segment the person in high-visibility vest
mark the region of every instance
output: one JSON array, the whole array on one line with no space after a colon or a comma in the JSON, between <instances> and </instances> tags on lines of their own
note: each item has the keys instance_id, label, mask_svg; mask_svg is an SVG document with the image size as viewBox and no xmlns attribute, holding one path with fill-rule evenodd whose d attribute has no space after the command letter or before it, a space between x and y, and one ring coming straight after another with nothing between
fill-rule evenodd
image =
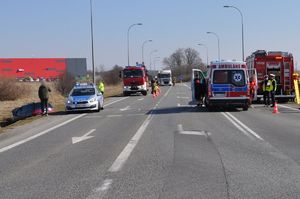
<instances>
[{"instance_id":1,"label":"person in high-visibility vest","mask_svg":"<svg viewBox=\"0 0 300 199\"><path fill-rule=\"evenodd\" d=\"M104 94L105 87L103 81L100 81L99 84L98 88L99 90L102 94L103 96Z\"/></svg>"},{"instance_id":2,"label":"person in high-visibility vest","mask_svg":"<svg viewBox=\"0 0 300 199\"><path fill-rule=\"evenodd\" d=\"M264 78L265 78L262 83L263 97L264 105L266 106L270 105L269 104L268 105L269 101L267 103L267 99L269 99L269 91L266 90L268 82L268 75L265 75Z\"/></svg>"},{"instance_id":3,"label":"person in high-visibility vest","mask_svg":"<svg viewBox=\"0 0 300 199\"><path fill-rule=\"evenodd\" d=\"M268 80L267 91L269 91L271 96L272 104L271 108L272 107L276 106L275 105L275 94L277 87L277 83L275 77L275 75L274 74L270 74L270 79ZM269 99L268 100L269 102Z\"/></svg>"}]
</instances>

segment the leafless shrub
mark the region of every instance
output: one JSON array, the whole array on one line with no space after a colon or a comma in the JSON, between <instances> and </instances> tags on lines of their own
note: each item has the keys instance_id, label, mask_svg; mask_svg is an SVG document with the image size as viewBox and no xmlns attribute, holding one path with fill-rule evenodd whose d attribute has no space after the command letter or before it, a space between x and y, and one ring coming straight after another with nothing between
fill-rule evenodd
<instances>
[{"instance_id":1,"label":"leafless shrub","mask_svg":"<svg viewBox=\"0 0 300 199\"><path fill-rule=\"evenodd\" d=\"M63 96L67 96L68 94L71 90L76 82L75 77L72 75L66 72L67 73L65 73L61 76L60 77L55 86L56 86L56 88Z\"/></svg>"},{"instance_id":2,"label":"leafless shrub","mask_svg":"<svg viewBox=\"0 0 300 199\"><path fill-rule=\"evenodd\" d=\"M101 79L106 85L118 85L121 81L120 77L119 76L120 71L124 68L117 65L116 64L113 68L113 69L107 71L103 71L99 72L99 74L100 78L99 77L98 81Z\"/></svg>"},{"instance_id":3,"label":"leafless shrub","mask_svg":"<svg viewBox=\"0 0 300 199\"><path fill-rule=\"evenodd\" d=\"M15 100L19 98L24 94L26 94L26 87L20 87L22 86L17 84L19 83L15 81L17 80L10 78L0 77L0 101Z\"/></svg>"}]
</instances>

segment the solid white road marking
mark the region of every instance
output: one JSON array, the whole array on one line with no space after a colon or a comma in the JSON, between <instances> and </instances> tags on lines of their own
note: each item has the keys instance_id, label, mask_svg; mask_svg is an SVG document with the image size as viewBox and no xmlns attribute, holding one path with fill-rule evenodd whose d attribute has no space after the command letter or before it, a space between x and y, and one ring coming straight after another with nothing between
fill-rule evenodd
<instances>
[{"instance_id":1,"label":"solid white road marking","mask_svg":"<svg viewBox=\"0 0 300 199\"><path fill-rule=\"evenodd\" d=\"M50 132L58 128L71 122L84 116L88 114L84 113L77 116L59 124L41 132L32 136L17 142L13 144L7 146L0 149L0 153L4 152L18 146L30 141L41 136ZM108 106L115 103L126 99L130 97L124 97L126 98L122 98L118 100L116 100L114 101L104 105L104 107Z\"/></svg>"},{"instance_id":2,"label":"solid white road marking","mask_svg":"<svg viewBox=\"0 0 300 199\"><path fill-rule=\"evenodd\" d=\"M136 133L131 139L124 149L123 150L119 155L112 165L109 169L108 171L111 172L116 172L120 170L123 166L129 157L135 147L142 136L145 130L149 124L151 120L152 116L152 114L150 114L143 123L140 127Z\"/></svg>"},{"instance_id":3,"label":"solid white road marking","mask_svg":"<svg viewBox=\"0 0 300 199\"><path fill-rule=\"evenodd\" d=\"M227 112L228 115L238 123L245 129L255 137L258 139L262 140L263 141L264 139L251 129L235 117L231 114Z\"/></svg>"},{"instance_id":4,"label":"solid white road marking","mask_svg":"<svg viewBox=\"0 0 300 199\"><path fill-rule=\"evenodd\" d=\"M283 105L277 105L280 107L286 108L291 110L300 111L299 109L287 106Z\"/></svg>"},{"instance_id":5,"label":"solid white road marking","mask_svg":"<svg viewBox=\"0 0 300 199\"><path fill-rule=\"evenodd\" d=\"M117 172L121 170L123 166L126 162L130 156L132 152L138 143L140 139L145 131L151 120L153 116L153 110L155 110L158 106L158 105L161 101L163 99L166 97L172 87L171 86L163 97L162 97L151 111L147 118L145 120L135 134L128 143L123 150L116 159L108 170L110 172Z\"/></svg>"},{"instance_id":6,"label":"solid white road marking","mask_svg":"<svg viewBox=\"0 0 300 199\"><path fill-rule=\"evenodd\" d=\"M91 138L95 136L88 136L96 130L97 129L93 129L91 130L87 133L80 137L72 137L72 144L73 144L86 140Z\"/></svg>"},{"instance_id":7,"label":"solid white road marking","mask_svg":"<svg viewBox=\"0 0 300 199\"><path fill-rule=\"evenodd\" d=\"M98 188L93 191L92 195L91 195L86 199L100 199L104 197L107 192L110 188L113 182L113 180L111 179L105 179L102 185Z\"/></svg>"},{"instance_id":8,"label":"solid white road marking","mask_svg":"<svg viewBox=\"0 0 300 199\"><path fill-rule=\"evenodd\" d=\"M39 133L25 139L15 143L7 146L0 149L0 153L1 153L13 148L30 141L45 134L50 132L51 131L60 127L73 121L86 115L87 114L82 114L78 116L70 119L64 122L59 124Z\"/></svg>"},{"instance_id":9,"label":"solid white road marking","mask_svg":"<svg viewBox=\"0 0 300 199\"><path fill-rule=\"evenodd\" d=\"M144 98L140 98L140 99L137 100L140 101L144 100Z\"/></svg>"},{"instance_id":10,"label":"solid white road marking","mask_svg":"<svg viewBox=\"0 0 300 199\"><path fill-rule=\"evenodd\" d=\"M130 106L126 106L125 108L120 109L120 111L124 111L129 110Z\"/></svg>"},{"instance_id":11,"label":"solid white road marking","mask_svg":"<svg viewBox=\"0 0 300 199\"><path fill-rule=\"evenodd\" d=\"M256 138L263 141L265 140L255 132L248 127L243 123L231 114L227 112L222 112L223 115L230 121L239 129L246 135L248 136L249 135L250 137L250 134Z\"/></svg>"},{"instance_id":12,"label":"solid white road marking","mask_svg":"<svg viewBox=\"0 0 300 199\"><path fill-rule=\"evenodd\" d=\"M177 99L189 99L189 97L183 97L177 96Z\"/></svg>"},{"instance_id":13,"label":"solid white road marking","mask_svg":"<svg viewBox=\"0 0 300 199\"><path fill-rule=\"evenodd\" d=\"M242 128L233 120L223 112L220 113L224 116L235 126L242 132L247 136L252 139L254 138Z\"/></svg>"},{"instance_id":14,"label":"solid white road marking","mask_svg":"<svg viewBox=\"0 0 300 199\"><path fill-rule=\"evenodd\" d=\"M126 99L130 97L125 97L123 98L122 98L118 100L116 100L112 102L105 104L104 107L108 106L115 103Z\"/></svg>"}]
</instances>

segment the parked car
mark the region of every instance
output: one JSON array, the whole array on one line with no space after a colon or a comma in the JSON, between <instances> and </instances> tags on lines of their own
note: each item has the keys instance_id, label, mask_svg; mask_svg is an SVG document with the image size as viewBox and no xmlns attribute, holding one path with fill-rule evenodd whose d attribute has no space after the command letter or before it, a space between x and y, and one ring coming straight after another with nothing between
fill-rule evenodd
<instances>
[{"instance_id":1,"label":"parked car","mask_svg":"<svg viewBox=\"0 0 300 199\"><path fill-rule=\"evenodd\" d=\"M66 101L65 108L66 112L77 111L95 111L99 112L103 108L104 102L104 98L102 94L97 88L94 84L82 83L76 83L76 84L70 92Z\"/></svg>"}]
</instances>

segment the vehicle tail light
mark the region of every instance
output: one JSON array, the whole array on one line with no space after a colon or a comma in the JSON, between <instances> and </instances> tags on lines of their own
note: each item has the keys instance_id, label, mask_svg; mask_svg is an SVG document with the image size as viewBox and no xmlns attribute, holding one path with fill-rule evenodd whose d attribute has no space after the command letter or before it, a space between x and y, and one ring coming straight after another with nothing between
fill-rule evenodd
<instances>
[{"instance_id":1,"label":"vehicle tail light","mask_svg":"<svg viewBox=\"0 0 300 199\"><path fill-rule=\"evenodd\" d=\"M208 86L208 96L211 97L212 97L212 91L210 83Z\"/></svg>"}]
</instances>

